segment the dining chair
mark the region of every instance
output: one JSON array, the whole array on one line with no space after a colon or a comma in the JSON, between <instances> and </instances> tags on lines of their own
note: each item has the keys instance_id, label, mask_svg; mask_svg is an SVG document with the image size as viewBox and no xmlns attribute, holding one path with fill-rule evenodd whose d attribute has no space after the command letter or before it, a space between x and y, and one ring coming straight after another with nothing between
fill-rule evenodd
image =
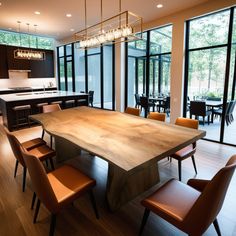
<instances>
[{"instance_id":1,"label":"dining chair","mask_svg":"<svg viewBox=\"0 0 236 236\"><path fill-rule=\"evenodd\" d=\"M166 113L153 112L149 112L148 116L147 117L148 119L152 119L165 122L166 118Z\"/></svg>"},{"instance_id":2,"label":"dining chair","mask_svg":"<svg viewBox=\"0 0 236 236\"><path fill-rule=\"evenodd\" d=\"M187 182L187 185L175 179L171 179L152 194L141 202L145 209L139 233L140 236L143 231L149 215L151 211L190 236L198 236L203 234L207 229L213 223L218 236L222 235L221 234L217 219L217 216L222 207L226 193L236 166L236 154L230 158L225 167L218 171L218 172L211 180L191 179Z\"/></svg>"},{"instance_id":3,"label":"dining chair","mask_svg":"<svg viewBox=\"0 0 236 236\"><path fill-rule=\"evenodd\" d=\"M139 116L140 116L140 114L141 110L137 108L127 107L125 111L125 113L132 115Z\"/></svg>"},{"instance_id":4,"label":"dining chair","mask_svg":"<svg viewBox=\"0 0 236 236\"><path fill-rule=\"evenodd\" d=\"M144 108L144 115L146 118L150 110L150 107L152 107L154 112L155 108L155 104L154 101L149 101L149 98L146 96L141 96L140 99L140 103L141 109Z\"/></svg>"},{"instance_id":5,"label":"dining chair","mask_svg":"<svg viewBox=\"0 0 236 236\"><path fill-rule=\"evenodd\" d=\"M89 97L88 96L89 104L92 108L93 107L94 95L94 91L88 91Z\"/></svg>"},{"instance_id":6,"label":"dining chair","mask_svg":"<svg viewBox=\"0 0 236 236\"><path fill-rule=\"evenodd\" d=\"M182 166L182 161L190 157L192 158L192 162L194 167L195 172L197 175L197 169L196 167L194 155L196 151L196 142L193 143L182 149L171 155L170 154L170 158L174 158L175 159L178 161L178 165L179 179L181 182L182 174L182 170L181 164ZM195 120L187 118L180 117L176 119L175 124L176 125L194 129L198 129L199 124L198 120Z\"/></svg>"},{"instance_id":7,"label":"dining chair","mask_svg":"<svg viewBox=\"0 0 236 236\"><path fill-rule=\"evenodd\" d=\"M48 104L50 105L46 105L42 107L42 111L43 113L47 113L59 111L61 110L61 108L59 104ZM41 136L43 140L45 134L45 130L43 128L42 132L42 136ZM50 134L50 146L52 149L52 137Z\"/></svg>"},{"instance_id":8,"label":"dining chair","mask_svg":"<svg viewBox=\"0 0 236 236\"><path fill-rule=\"evenodd\" d=\"M160 104L156 104L157 107L160 112L162 107L163 111L163 112L167 114L167 116L169 116L170 110L170 96L167 96L165 100L162 101L164 102Z\"/></svg>"},{"instance_id":9,"label":"dining chair","mask_svg":"<svg viewBox=\"0 0 236 236\"><path fill-rule=\"evenodd\" d=\"M205 117L209 118L208 119L208 126L210 123L210 116L212 115L212 111L206 109L206 102L204 101L190 101L190 118L192 118L192 115L196 115L194 116L198 119L199 116L202 116L203 118L203 126L205 123Z\"/></svg>"},{"instance_id":10,"label":"dining chair","mask_svg":"<svg viewBox=\"0 0 236 236\"><path fill-rule=\"evenodd\" d=\"M25 150L26 151L31 154L35 155L40 161L45 161L49 160L51 165L51 168L54 169L53 161L52 158L57 154L54 150L47 146L45 141L39 138L30 140L23 143L20 143L18 139L11 133L5 129L5 131L14 155L16 159L15 169L14 174L14 179L16 176L19 162L22 165L23 169L23 180L22 189L23 193L25 191L26 181L27 168L22 155L21 149Z\"/></svg>"},{"instance_id":11,"label":"dining chair","mask_svg":"<svg viewBox=\"0 0 236 236\"><path fill-rule=\"evenodd\" d=\"M45 206L51 213L51 219L49 235L52 236L54 233L56 222L56 217L59 212L74 201L79 197L88 191L90 194L90 199L97 218L99 218L98 212L95 200L92 189L96 185L96 181L92 179L73 167L68 165L64 165L53 171L48 173L47 174L42 164L37 157L26 152L22 150L23 157L29 172L31 179L33 188L38 200L37 201L33 222L36 223L41 203L42 202Z\"/></svg>"},{"instance_id":12,"label":"dining chair","mask_svg":"<svg viewBox=\"0 0 236 236\"><path fill-rule=\"evenodd\" d=\"M140 95L139 94L135 94L135 108L139 108L141 106L140 101Z\"/></svg>"}]
</instances>

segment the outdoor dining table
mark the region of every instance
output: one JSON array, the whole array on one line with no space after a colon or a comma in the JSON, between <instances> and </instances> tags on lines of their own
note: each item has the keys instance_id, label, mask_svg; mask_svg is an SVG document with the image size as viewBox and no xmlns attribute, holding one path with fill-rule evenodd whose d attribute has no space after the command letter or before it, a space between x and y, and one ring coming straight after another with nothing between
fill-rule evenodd
<instances>
[{"instance_id":1,"label":"outdoor dining table","mask_svg":"<svg viewBox=\"0 0 236 236\"><path fill-rule=\"evenodd\" d=\"M119 208L130 200L159 182L158 161L168 156L205 136L206 132L199 130L194 130L187 128L131 115L119 112L86 107L76 107L55 112L32 115L31 118L39 122L47 132L54 136L58 161L62 161L77 156L80 149L85 150L107 161L108 163L108 172L106 192L107 203L112 211L119 209Z\"/></svg>"}]
</instances>

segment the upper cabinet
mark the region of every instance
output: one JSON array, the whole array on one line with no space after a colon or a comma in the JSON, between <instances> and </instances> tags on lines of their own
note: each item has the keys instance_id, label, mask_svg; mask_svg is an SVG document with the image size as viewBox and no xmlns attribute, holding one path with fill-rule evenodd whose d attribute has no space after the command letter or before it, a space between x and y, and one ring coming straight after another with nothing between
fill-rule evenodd
<instances>
[{"instance_id":1,"label":"upper cabinet","mask_svg":"<svg viewBox=\"0 0 236 236\"><path fill-rule=\"evenodd\" d=\"M18 59L14 58L14 50L18 49L18 47L2 45L0 45L0 78L8 78L8 70L30 70L29 74L29 78L47 78L54 77L54 52L51 50L35 49L31 49L34 51L43 51L45 54L45 60L38 60ZM19 48L22 49L29 49L27 48Z\"/></svg>"}]
</instances>

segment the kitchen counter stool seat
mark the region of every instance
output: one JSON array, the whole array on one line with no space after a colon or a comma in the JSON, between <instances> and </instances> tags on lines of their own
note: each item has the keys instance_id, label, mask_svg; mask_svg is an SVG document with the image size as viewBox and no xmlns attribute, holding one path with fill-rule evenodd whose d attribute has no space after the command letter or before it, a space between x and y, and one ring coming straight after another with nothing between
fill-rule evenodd
<instances>
[{"instance_id":1,"label":"kitchen counter stool seat","mask_svg":"<svg viewBox=\"0 0 236 236\"><path fill-rule=\"evenodd\" d=\"M30 126L30 121L28 117L31 113L31 105L23 105L19 106L16 106L12 108L15 113L16 121L16 128L18 129L21 124L29 123L28 124L29 128Z\"/></svg>"}]
</instances>

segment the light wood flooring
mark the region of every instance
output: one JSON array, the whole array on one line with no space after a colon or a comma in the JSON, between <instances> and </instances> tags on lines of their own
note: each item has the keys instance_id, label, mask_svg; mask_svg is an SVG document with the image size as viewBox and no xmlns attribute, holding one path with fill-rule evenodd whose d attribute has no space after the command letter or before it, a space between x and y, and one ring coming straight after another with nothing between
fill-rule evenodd
<instances>
[{"instance_id":1,"label":"light wood flooring","mask_svg":"<svg viewBox=\"0 0 236 236\"><path fill-rule=\"evenodd\" d=\"M95 188L95 194L101 219L97 220L90 204L89 197L85 195L77 200L74 205L69 207L59 214L55 234L57 236L67 235L65 236L76 235L85 236L89 235L102 236L129 236L138 235L139 228L143 213L143 208L140 204L141 199L145 198L148 194L154 191L162 183L171 178L178 176L177 169L177 164L174 159L171 163L164 159L159 163L159 167L161 183L138 197L121 208L119 211L112 213L107 209L105 201L105 191L107 175L107 163L99 158L91 156L85 152L80 156L67 162L81 169L89 175L97 180L97 185ZM40 236L48 235L50 219L50 213L42 206L39 213L38 222L35 224L32 223L33 212L30 208L32 193L32 188L29 176L27 176L27 182L26 191L23 193L21 189L22 183L22 168L19 168L17 178L13 178L15 159L5 135L0 125L0 236L14 235L21 236L21 235ZM197 144L196 162L198 170L197 178L205 178L210 179L227 161L230 156L236 153L236 148L200 140ZM227 236L236 235L236 174L232 180L222 209L218 217L222 235ZM151 213L143 235L146 236L180 236L185 234L155 215ZM24 129L14 132L21 141L41 136L41 127L34 127L29 129ZM187 160L183 162L183 182L187 182L188 179L195 177L191 160ZM204 235L209 236L217 235L213 227L211 225Z\"/></svg>"}]
</instances>

